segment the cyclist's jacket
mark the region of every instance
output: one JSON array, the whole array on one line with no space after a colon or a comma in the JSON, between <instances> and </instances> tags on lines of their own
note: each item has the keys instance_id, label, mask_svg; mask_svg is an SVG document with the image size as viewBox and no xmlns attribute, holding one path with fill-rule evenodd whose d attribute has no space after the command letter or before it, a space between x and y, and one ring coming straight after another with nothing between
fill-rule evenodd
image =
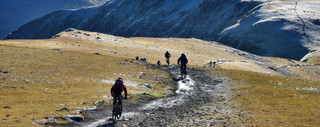
<instances>
[{"instance_id":1,"label":"cyclist's jacket","mask_svg":"<svg viewBox=\"0 0 320 127\"><path fill-rule=\"evenodd\" d=\"M123 83L122 81L121 84L119 84L115 83L112 87L111 90L111 94L113 98L114 96L115 95L121 95L124 90L125 94L125 97L127 97L127 91L126 87Z\"/></svg>"},{"instance_id":2,"label":"cyclist's jacket","mask_svg":"<svg viewBox=\"0 0 320 127\"><path fill-rule=\"evenodd\" d=\"M180 64L181 62L182 65L186 65L188 62L188 60L184 54L183 55L182 54L180 58L179 58L177 63Z\"/></svg>"},{"instance_id":3,"label":"cyclist's jacket","mask_svg":"<svg viewBox=\"0 0 320 127\"><path fill-rule=\"evenodd\" d=\"M165 58L170 58L171 56L172 55L168 52L165 53Z\"/></svg>"}]
</instances>

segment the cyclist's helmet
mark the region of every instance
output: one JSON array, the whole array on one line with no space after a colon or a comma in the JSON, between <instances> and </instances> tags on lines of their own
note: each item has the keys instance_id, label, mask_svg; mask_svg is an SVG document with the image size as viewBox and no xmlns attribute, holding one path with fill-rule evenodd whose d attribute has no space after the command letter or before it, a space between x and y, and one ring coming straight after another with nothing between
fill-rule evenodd
<instances>
[{"instance_id":1,"label":"cyclist's helmet","mask_svg":"<svg viewBox=\"0 0 320 127\"><path fill-rule=\"evenodd\" d=\"M115 83L118 84L122 84L123 80L120 76L116 81Z\"/></svg>"}]
</instances>

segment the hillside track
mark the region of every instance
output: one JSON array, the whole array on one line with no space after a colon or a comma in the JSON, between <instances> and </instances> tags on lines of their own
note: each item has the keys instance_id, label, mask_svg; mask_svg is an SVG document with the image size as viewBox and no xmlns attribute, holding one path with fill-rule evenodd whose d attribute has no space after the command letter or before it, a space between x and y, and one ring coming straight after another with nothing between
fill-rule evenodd
<instances>
[{"instance_id":1,"label":"hillside track","mask_svg":"<svg viewBox=\"0 0 320 127\"><path fill-rule=\"evenodd\" d=\"M167 98L163 98L154 100L138 105L125 104L124 109L123 118L115 123L111 122L110 117L100 118L103 116L111 116L111 107L105 108L103 112L99 114L96 113L86 117L92 118L88 123L81 124L81 126L107 127L112 126L117 126L121 127L130 126L179 126L183 125L190 126L211 126L215 125L224 126L236 126L237 113L231 99L232 93L232 88L225 83L228 79L226 78L210 76L210 72L205 70L193 68L187 69L188 75L186 79L181 79L178 66L172 66L170 67L164 66L159 68L171 74L173 78L173 80L177 82L178 88L175 95ZM185 83L188 89L179 88Z\"/></svg>"}]
</instances>

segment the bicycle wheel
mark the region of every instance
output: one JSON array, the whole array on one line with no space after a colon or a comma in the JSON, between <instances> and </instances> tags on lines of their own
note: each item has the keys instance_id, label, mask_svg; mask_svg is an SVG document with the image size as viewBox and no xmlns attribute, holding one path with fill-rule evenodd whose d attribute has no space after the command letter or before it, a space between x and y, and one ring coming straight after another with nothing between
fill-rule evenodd
<instances>
[{"instance_id":1,"label":"bicycle wheel","mask_svg":"<svg viewBox=\"0 0 320 127\"><path fill-rule=\"evenodd\" d=\"M113 108L112 115L112 119L115 120L116 120L116 108Z\"/></svg>"},{"instance_id":2,"label":"bicycle wheel","mask_svg":"<svg viewBox=\"0 0 320 127\"><path fill-rule=\"evenodd\" d=\"M116 110L117 108L116 113L116 118L119 119L120 119L122 112L120 107L122 106L118 104Z\"/></svg>"}]
</instances>

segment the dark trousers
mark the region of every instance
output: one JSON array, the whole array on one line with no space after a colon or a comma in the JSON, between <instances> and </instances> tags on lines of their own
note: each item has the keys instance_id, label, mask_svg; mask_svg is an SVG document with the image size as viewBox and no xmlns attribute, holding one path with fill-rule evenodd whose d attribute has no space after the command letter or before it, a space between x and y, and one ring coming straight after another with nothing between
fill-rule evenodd
<instances>
[{"instance_id":1,"label":"dark trousers","mask_svg":"<svg viewBox=\"0 0 320 127\"><path fill-rule=\"evenodd\" d=\"M121 94L117 95L115 94L113 98L113 104L115 105L117 102L117 100L120 105L122 104L122 98L123 98Z\"/></svg>"},{"instance_id":2,"label":"dark trousers","mask_svg":"<svg viewBox=\"0 0 320 127\"><path fill-rule=\"evenodd\" d=\"M182 73L186 74L186 64L181 64L181 73Z\"/></svg>"}]
</instances>

